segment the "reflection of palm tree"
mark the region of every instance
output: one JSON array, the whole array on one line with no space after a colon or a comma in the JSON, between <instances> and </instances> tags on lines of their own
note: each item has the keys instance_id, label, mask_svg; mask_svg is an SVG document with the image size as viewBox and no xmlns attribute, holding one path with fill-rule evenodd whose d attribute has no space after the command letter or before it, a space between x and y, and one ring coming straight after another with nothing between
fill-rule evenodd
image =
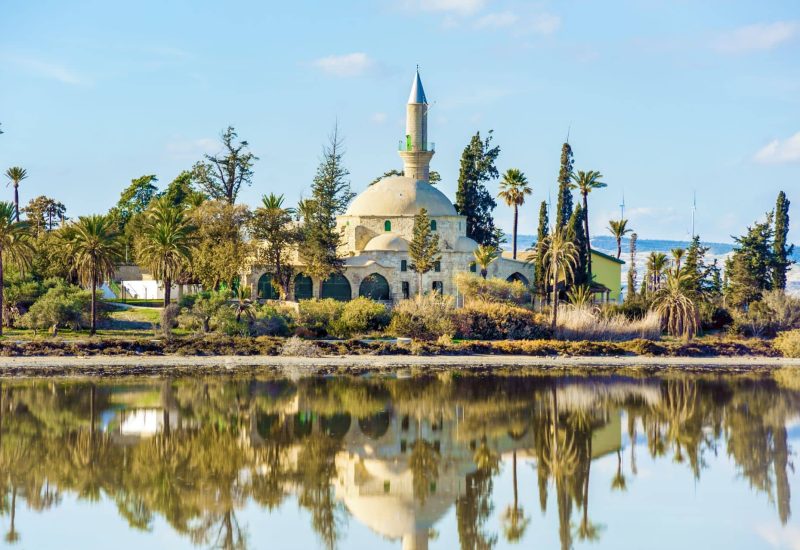
<instances>
[{"instance_id":1,"label":"reflection of palm tree","mask_svg":"<svg viewBox=\"0 0 800 550\"><path fill-rule=\"evenodd\" d=\"M8 531L5 536L5 541L9 543L9 544L13 544L19 541L20 536L15 527L15 516L16 504L17 488L15 484L12 489L12 495L10 507L10 526Z\"/></svg>"},{"instance_id":2,"label":"reflection of palm tree","mask_svg":"<svg viewBox=\"0 0 800 550\"><path fill-rule=\"evenodd\" d=\"M622 472L621 461L621 449L617 449L617 468L616 473L611 483L611 487L613 490L626 491L627 489L626 479Z\"/></svg>"},{"instance_id":3,"label":"reflection of palm tree","mask_svg":"<svg viewBox=\"0 0 800 550\"><path fill-rule=\"evenodd\" d=\"M516 542L522 539L531 519L525 517L523 508L518 505L517 461L516 450L514 450L512 456L513 486L513 496L514 494L513 506L507 508L502 519L505 525L504 531L506 539L510 542Z\"/></svg>"}]
</instances>

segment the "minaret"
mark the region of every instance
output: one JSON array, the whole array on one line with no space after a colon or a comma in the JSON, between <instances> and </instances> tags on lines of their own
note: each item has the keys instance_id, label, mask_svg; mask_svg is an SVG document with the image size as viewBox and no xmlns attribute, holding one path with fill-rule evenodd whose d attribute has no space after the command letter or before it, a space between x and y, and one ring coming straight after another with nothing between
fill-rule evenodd
<instances>
[{"instance_id":1,"label":"minaret","mask_svg":"<svg viewBox=\"0 0 800 550\"><path fill-rule=\"evenodd\" d=\"M407 105L406 137L400 144L399 153L404 163L404 176L429 182L429 164L434 152L433 144L427 141L427 120L428 104L417 68Z\"/></svg>"}]
</instances>

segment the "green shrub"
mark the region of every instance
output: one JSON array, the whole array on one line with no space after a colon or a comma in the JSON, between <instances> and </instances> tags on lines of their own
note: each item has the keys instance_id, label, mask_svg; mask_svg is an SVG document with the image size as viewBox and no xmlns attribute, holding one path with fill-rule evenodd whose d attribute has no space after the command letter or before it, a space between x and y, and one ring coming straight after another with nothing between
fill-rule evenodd
<instances>
[{"instance_id":1,"label":"green shrub","mask_svg":"<svg viewBox=\"0 0 800 550\"><path fill-rule=\"evenodd\" d=\"M649 304L640 298L635 300L628 301L618 304L608 304L600 308L600 315L604 318L612 318L622 316L631 321L642 320L650 310Z\"/></svg>"},{"instance_id":2,"label":"green shrub","mask_svg":"<svg viewBox=\"0 0 800 550\"><path fill-rule=\"evenodd\" d=\"M288 336L292 331L295 320L295 312L289 308L277 307L271 304L263 304L255 309L254 316L250 326L250 333L254 336Z\"/></svg>"},{"instance_id":3,"label":"green shrub","mask_svg":"<svg viewBox=\"0 0 800 550\"><path fill-rule=\"evenodd\" d=\"M397 336L431 340L437 339L441 336L454 334L455 328L452 318L455 310L453 298L434 292L421 296L417 296L412 299L400 301L392 311L392 317L389 326L389 332Z\"/></svg>"},{"instance_id":4,"label":"green shrub","mask_svg":"<svg viewBox=\"0 0 800 550\"><path fill-rule=\"evenodd\" d=\"M733 316L733 322L729 329L732 333L744 336L765 337L773 337L779 332L800 328L800 299L779 290L775 290L763 293L762 299L750 304L746 312L736 312Z\"/></svg>"},{"instance_id":5,"label":"green shrub","mask_svg":"<svg viewBox=\"0 0 800 550\"><path fill-rule=\"evenodd\" d=\"M343 302L329 298L325 299L316 299L303 300L299 302L299 324L303 326L313 334L318 337L332 334L333 328L333 324L341 315L345 304Z\"/></svg>"},{"instance_id":6,"label":"green shrub","mask_svg":"<svg viewBox=\"0 0 800 550\"><path fill-rule=\"evenodd\" d=\"M72 285L62 284L48 290L43 296L33 303L27 313L20 318L20 325L36 330L63 327L68 327L75 330L89 326L91 321L90 316L91 292ZM107 316L107 310L99 300L99 291L98 294L98 318L103 318Z\"/></svg>"},{"instance_id":7,"label":"green shrub","mask_svg":"<svg viewBox=\"0 0 800 550\"><path fill-rule=\"evenodd\" d=\"M347 337L385 329L391 318L388 310L385 305L365 297L359 297L351 301L345 303L339 318L334 320L331 324L331 332L338 337Z\"/></svg>"},{"instance_id":8,"label":"green shrub","mask_svg":"<svg viewBox=\"0 0 800 550\"><path fill-rule=\"evenodd\" d=\"M774 347L786 357L793 358L800 358L800 329L796 329L779 333L773 343Z\"/></svg>"},{"instance_id":9,"label":"green shrub","mask_svg":"<svg viewBox=\"0 0 800 550\"><path fill-rule=\"evenodd\" d=\"M522 305L531 303L531 294L528 288L520 281L511 282L498 278L489 278L485 279L470 273L460 272L456 277L456 284L459 290L464 296L467 303L476 301L508 303Z\"/></svg>"},{"instance_id":10,"label":"green shrub","mask_svg":"<svg viewBox=\"0 0 800 550\"><path fill-rule=\"evenodd\" d=\"M207 334L212 328L212 321L221 309L231 309L226 307L229 296L228 291L216 291L212 292L205 292L195 295L191 302L193 306L183 308L178 320L180 326L185 329L200 331Z\"/></svg>"},{"instance_id":11,"label":"green shrub","mask_svg":"<svg viewBox=\"0 0 800 550\"><path fill-rule=\"evenodd\" d=\"M538 339L550 337L545 320L530 310L505 304L476 302L455 312L454 319L456 335L461 338L470 339L496 340L501 339Z\"/></svg>"}]
</instances>

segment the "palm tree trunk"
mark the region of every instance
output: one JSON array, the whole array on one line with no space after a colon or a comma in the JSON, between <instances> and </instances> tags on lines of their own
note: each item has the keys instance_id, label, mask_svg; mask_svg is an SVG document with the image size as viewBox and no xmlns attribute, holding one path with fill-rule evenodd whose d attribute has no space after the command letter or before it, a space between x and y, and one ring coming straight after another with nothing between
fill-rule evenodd
<instances>
[{"instance_id":1,"label":"palm tree trunk","mask_svg":"<svg viewBox=\"0 0 800 550\"><path fill-rule=\"evenodd\" d=\"M91 287L91 326L90 335L96 335L96 279L93 275Z\"/></svg>"},{"instance_id":2,"label":"palm tree trunk","mask_svg":"<svg viewBox=\"0 0 800 550\"><path fill-rule=\"evenodd\" d=\"M621 237L617 237L617 259L620 259L621 255L621 245L622 239Z\"/></svg>"},{"instance_id":3,"label":"palm tree trunk","mask_svg":"<svg viewBox=\"0 0 800 550\"><path fill-rule=\"evenodd\" d=\"M3 316L4 305L3 301L4 287L4 277L2 255L2 250L0 247L0 337L3 333Z\"/></svg>"},{"instance_id":4,"label":"palm tree trunk","mask_svg":"<svg viewBox=\"0 0 800 550\"><path fill-rule=\"evenodd\" d=\"M164 306L165 308L169 306L171 299L171 290L172 282L169 277L164 277Z\"/></svg>"},{"instance_id":5,"label":"palm tree trunk","mask_svg":"<svg viewBox=\"0 0 800 550\"><path fill-rule=\"evenodd\" d=\"M513 239L512 250L512 258L515 259L517 258L517 242L518 220L518 207L516 204L514 207L513 230L513 234L512 241Z\"/></svg>"},{"instance_id":6,"label":"palm tree trunk","mask_svg":"<svg viewBox=\"0 0 800 550\"><path fill-rule=\"evenodd\" d=\"M555 280L553 285L552 300L552 311L551 330L555 332L557 322L558 304L558 289L557 280Z\"/></svg>"},{"instance_id":7,"label":"palm tree trunk","mask_svg":"<svg viewBox=\"0 0 800 550\"><path fill-rule=\"evenodd\" d=\"M588 284L592 285L592 270L591 249L589 229L588 202L587 193L582 193L583 200L584 218L584 222L586 241L586 250L587 268Z\"/></svg>"},{"instance_id":8,"label":"palm tree trunk","mask_svg":"<svg viewBox=\"0 0 800 550\"><path fill-rule=\"evenodd\" d=\"M18 222L20 221L19 216L19 201L18 188L18 184L14 183L14 193L15 215L15 221Z\"/></svg>"},{"instance_id":9,"label":"palm tree trunk","mask_svg":"<svg viewBox=\"0 0 800 550\"><path fill-rule=\"evenodd\" d=\"M512 453L513 483L514 507L514 511L518 510L518 493L517 470L517 460L516 449Z\"/></svg>"}]
</instances>

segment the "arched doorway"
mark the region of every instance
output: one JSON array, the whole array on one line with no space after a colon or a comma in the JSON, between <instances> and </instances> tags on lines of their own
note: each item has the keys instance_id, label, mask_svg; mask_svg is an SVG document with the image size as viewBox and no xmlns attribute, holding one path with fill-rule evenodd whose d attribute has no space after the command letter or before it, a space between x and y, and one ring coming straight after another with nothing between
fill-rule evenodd
<instances>
[{"instance_id":1,"label":"arched doorway","mask_svg":"<svg viewBox=\"0 0 800 550\"><path fill-rule=\"evenodd\" d=\"M529 282L527 278L523 275L518 272L515 272L506 279L509 282L513 282L518 281L522 283L527 287L529 286Z\"/></svg>"},{"instance_id":2,"label":"arched doorway","mask_svg":"<svg viewBox=\"0 0 800 550\"><path fill-rule=\"evenodd\" d=\"M257 284L257 295L259 299L265 299L272 300L279 299L279 295L273 285L273 275L270 273L264 273L259 277Z\"/></svg>"},{"instance_id":3,"label":"arched doorway","mask_svg":"<svg viewBox=\"0 0 800 550\"><path fill-rule=\"evenodd\" d=\"M294 280L294 295L295 301L313 298L313 285L312 280L309 276L302 274L298 274Z\"/></svg>"},{"instance_id":4,"label":"arched doorway","mask_svg":"<svg viewBox=\"0 0 800 550\"><path fill-rule=\"evenodd\" d=\"M377 273L372 273L364 278L360 284L359 289L359 296L365 297L374 300L378 300L389 301L391 296L388 281L381 275Z\"/></svg>"},{"instance_id":5,"label":"arched doorway","mask_svg":"<svg viewBox=\"0 0 800 550\"><path fill-rule=\"evenodd\" d=\"M349 301L352 297L352 293L350 284L346 278L340 274L333 274L322 283L321 298L332 298L341 301Z\"/></svg>"},{"instance_id":6,"label":"arched doorway","mask_svg":"<svg viewBox=\"0 0 800 550\"><path fill-rule=\"evenodd\" d=\"M363 434L369 438L374 440L378 440L387 432L390 425L391 416L388 411L384 411L365 417L363 417L358 419L359 426Z\"/></svg>"}]
</instances>

